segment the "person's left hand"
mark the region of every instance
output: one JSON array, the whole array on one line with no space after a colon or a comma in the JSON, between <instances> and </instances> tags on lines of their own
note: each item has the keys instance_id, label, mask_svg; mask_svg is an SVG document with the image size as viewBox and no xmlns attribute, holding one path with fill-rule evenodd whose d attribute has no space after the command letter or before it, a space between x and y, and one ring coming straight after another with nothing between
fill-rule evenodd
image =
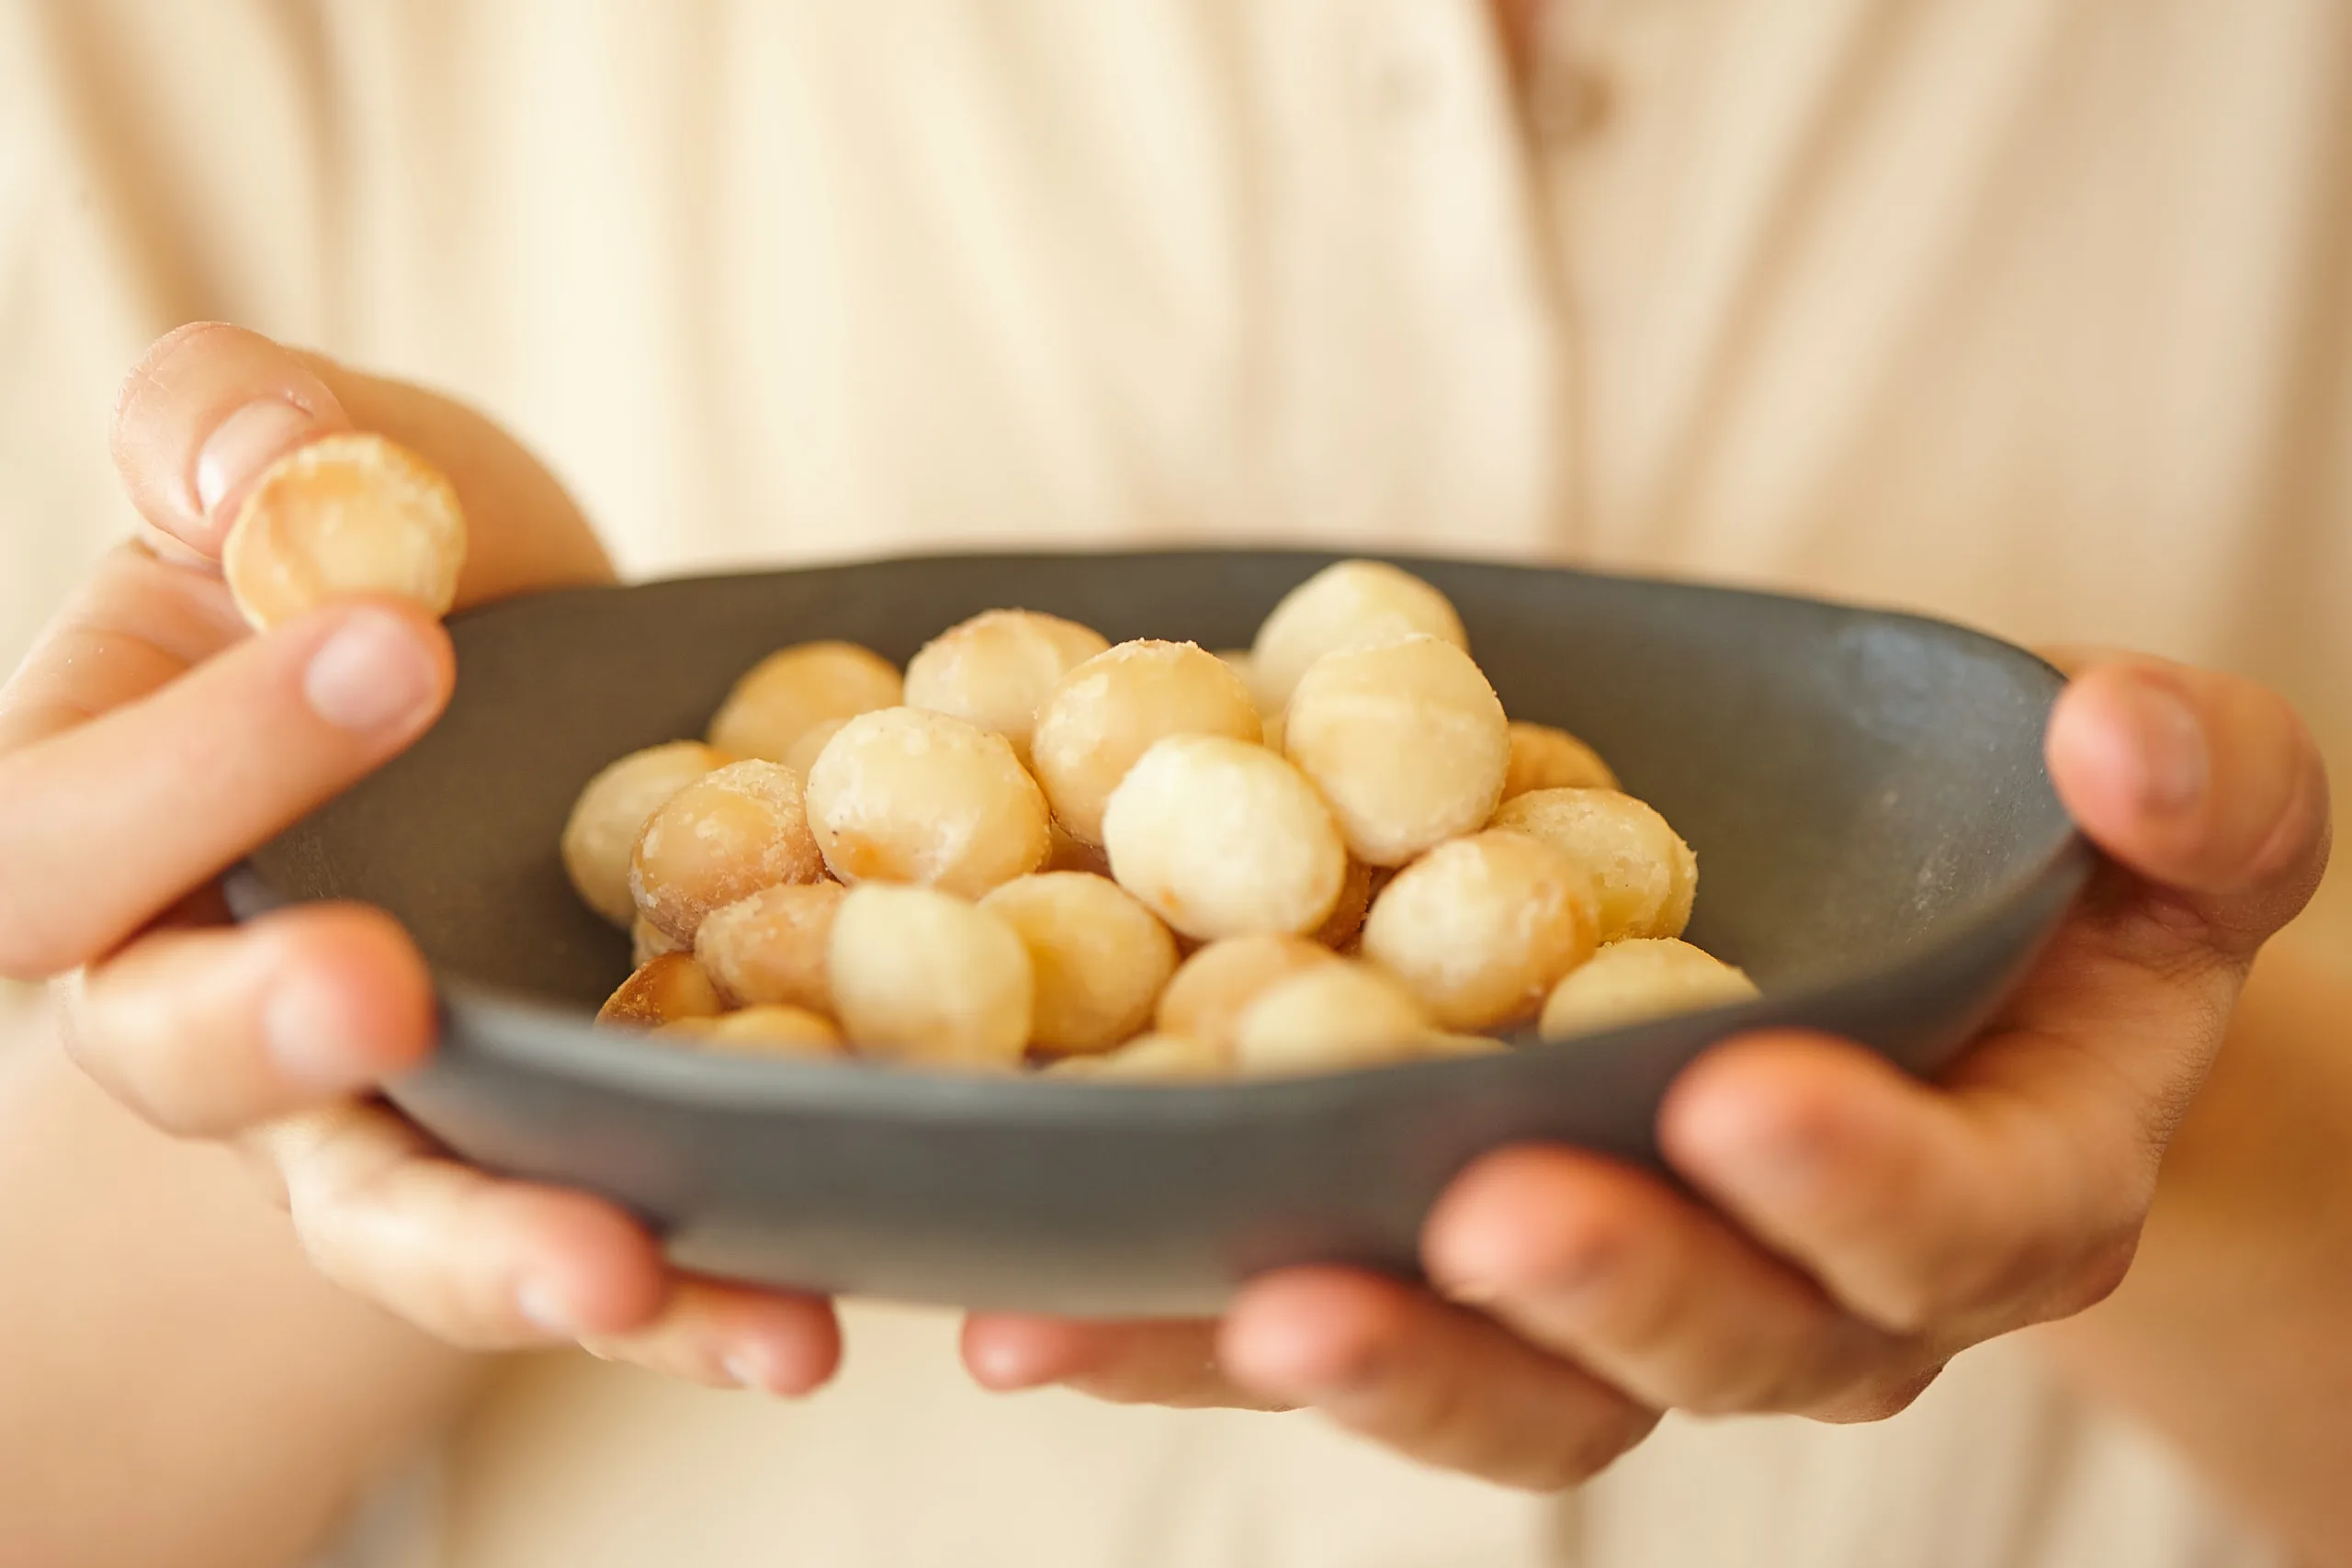
<instances>
[{"instance_id":1,"label":"person's left hand","mask_svg":"<svg viewBox=\"0 0 2352 1568\"><path fill-rule=\"evenodd\" d=\"M1319 1408L1345 1426L1421 1461L1522 1487L1554 1489L1588 1478L1645 1437L1662 1410L1793 1413L1832 1421L1876 1420L1904 1409L1962 1348L2085 1309L2113 1291L2130 1264L2168 1140L2213 1063L2255 951L2308 901L2327 860L2329 794L2316 745L2281 698L2247 682L2145 660L2083 656L2052 717L2046 750L2056 787L2078 823L2112 857L1999 1021L1935 1085L1917 1081L1855 1043L1785 1032L1728 1041L1684 1071L1659 1111L1659 1146L1711 1208L1624 1166L1569 1148L1520 1147L1491 1154L1455 1180L1426 1223L1421 1251L1433 1292L1342 1267L1295 1268L1251 1281L1220 1322L1105 1325L993 1314L966 1324L963 1357L978 1382L999 1391L1060 1383L1114 1401Z\"/></svg>"}]
</instances>

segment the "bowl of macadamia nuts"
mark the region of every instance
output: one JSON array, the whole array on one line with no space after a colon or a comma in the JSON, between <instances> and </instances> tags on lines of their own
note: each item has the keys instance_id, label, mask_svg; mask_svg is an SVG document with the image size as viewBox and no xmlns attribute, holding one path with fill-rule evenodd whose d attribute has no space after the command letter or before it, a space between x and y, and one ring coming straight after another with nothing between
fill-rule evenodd
<instances>
[{"instance_id":1,"label":"bowl of macadamia nuts","mask_svg":"<svg viewBox=\"0 0 2352 1568\"><path fill-rule=\"evenodd\" d=\"M1725 1034L1764 1024L1833 1030L1931 1074L2000 1001L2081 886L2090 862L2043 774L2041 731L2060 678L2031 655L1967 630L1916 617L1722 588L1473 562L1200 551L933 558L544 593L455 616L456 700L419 746L263 850L231 882L242 913L300 898L359 897L400 917L436 969L444 1046L390 1098L458 1155L495 1169L603 1192L648 1219L683 1266L729 1279L970 1306L1138 1315L1212 1311L1253 1271L1313 1259L1413 1270L1418 1227L1446 1181L1483 1152L1520 1140L1560 1140L1653 1167L1656 1107L1679 1069Z\"/></svg>"}]
</instances>

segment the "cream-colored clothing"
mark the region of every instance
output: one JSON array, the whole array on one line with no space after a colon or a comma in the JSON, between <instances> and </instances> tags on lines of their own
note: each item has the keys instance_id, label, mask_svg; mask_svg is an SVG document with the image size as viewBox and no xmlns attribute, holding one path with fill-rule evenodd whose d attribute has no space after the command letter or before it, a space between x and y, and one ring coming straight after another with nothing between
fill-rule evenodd
<instances>
[{"instance_id":1,"label":"cream-colored clothing","mask_svg":"<svg viewBox=\"0 0 2352 1568\"><path fill-rule=\"evenodd\" d=\"M2293 695L2352 770L2352 11L2336 0L1559 0L1526 93L1517 92L1482 0L777 0L774 2L20 0L0 21L0 652L16 649L123 519L99 438L114 379L149 337L182 319L220 315L460 391L519 431L572 483L633 572L969 544L1310 538L1701 574L1921 606L2022 638L2126 643L2254 673ZM435 1568L707 1562L1347 1565L2216 1565L2263 1561L2154 1447L2051 1388L2026 1348L1973 1353L1905 1416L1874 1427L1677 1423L1576 1500L1540 1502L1410 1469L1301 1418L1104 1409L1059 1393L990 1401L961 1383L937 1314L858 1309L845 1382L797 1409L672 1386L571 1358L520 1367L458 1439L378 1559Z\"/></svg>"}]
</instances>

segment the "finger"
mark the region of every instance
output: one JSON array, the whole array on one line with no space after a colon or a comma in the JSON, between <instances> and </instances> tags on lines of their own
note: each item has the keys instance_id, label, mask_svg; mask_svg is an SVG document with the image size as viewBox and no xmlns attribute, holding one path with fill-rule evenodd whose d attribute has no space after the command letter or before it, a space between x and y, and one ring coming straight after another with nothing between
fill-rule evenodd
<instances>
[{"instance_id":1,"label":"finger","mask_svg":"<svg viewBox=\"0 0 2352 1568\"><path fill-rule=\"evenodd\" d=\"M1993 1041L1984 1048L2007 1060L2032 1058L2039 1088L1980 1078L1944 1091L1915 1081L1872 1053L1844 1043L1804 1034L1770 1034L1727 1043L1685 1070L1660 1108L1659 1141L1670 1162L1752 1233L1817 1278L1836 1300L1891 1333L1938 1335L1939 1350L2088 1306L2120 1280L2154 1188L2158 1151L2142 1124L2147 1108L2103 1066L2055 1040Z\"/></svg>"},{"instance_id":2,"label":"finger","mask_svg":"<svg viewBox=\"0 0 2352 1568\"><path fill-rule=\"evenodd\" d=\"M163 559L144 543L126 542L106 553L93 577L79 588L42 631L0 694L0 757L14 752L153 693L249 634L218 574Z\"/></svg>"},{"instance_id":3,"label":"finger","mask_svg":"<svg viewBox=\"0 0 2352 1568\"><path fill-rule=\"evenodd\" d=\"M582 1347L601 1359L625 1362L666 1376L709 1385L797 1397L813 1392L831 1377L840 1361L841 1337L831 1304L820 1298L785 1292L764 1292L702 1279L677 1281L660 1316L649 1325L620 1336L588 1336Z\"/></svg>"},{"instance_id":4,"label":"finger","mask_svg":"<svg viewBox=\"0 0 2352 1568\"><path fill-rule=\"evenodd\" d=\"M446 704L453 676L447 635L418 609L391 603L362 602L323 609L235 647L145 697L0 759L0 975L46 977L112 949L174 899L344 788L420 735Z\"/></svg>"},{"instance_id":5,"label":"finger","mask_svg":"<svg viewBox=\"0 0 2352 1568\"><path fill-rule=\"evenodd\" d=\"M2321 880L2329 842L2329 793L2324 763L2314 740L2287 702L2264 687L2236 678L2146 659L2120 659L2088 663L2060 697L2051 718L2046 747L2052 779L2069 811L2109 855L2177 899L2222 954L2240 962L2303 907Z\"/></svg>"},{"instance_id":6,"label":"finger","mask_svg":"<svg viewBox=\"0 0 2352 1568\"><path fill-rule=\"evenodd\" d=\"M326 1277L451 1344L476 1350L506 1349L622 1335L652 1324L664 1307L669 1283L658 1247L641 1227L615 1207L581 1192L498 1179L437 1155L421 1132L388 1111L348 1101L276 1122L254 1136L282 1178L287 1204L305 1251Z\"/></svg>"},{"instance_id":7,"label":"finger","mask_svg":"<svg viewBox=\"0 0 2352 1568\"><path fill-rule=\"evenodd\" d=\"M1422 1462L1528 1489L1553 1490L1582 1482L1641 1439L1656 1423L1657 1415L1567 1362L1545 1354L1490 1320L1387 1279L1342 1269L1306 1268L1265 1277L1248 1287L1228 1313L1219 1342L1219 1359L1237 1382L1269 1397L1316 1405L1348 1428Z\"/></svg>"},{"instance_id":8,"label":"finger","mask_svg":"<svg viewBox=\"0 0 2352 1568\"><path fill-rule=\"evenodd\" d=\"M127 377L117 400L111 434L112 453L128 495L144 521L162 537L193 557L217 560L224 530L254 478L278 457L311 440L354 427L334 391L300 358L257 333L220 323L200 322L178 328L154 343Z\"/></svg>"},{"instance_id":9,"label":"finger","mask_svg":"<svg viewBox=\"0 0 2352 1568\"><path fill-rule=\"evenodd\" d=\"M457 598L462 606L526 589L610 580L611 566L571 496L537 458L496 424L454 400L415 386L368 376L232 325L200 322L176 330L153 345L126 381L116 409L112 449L127 490L149 525L191 558L217 559L225 531L254 480L278 457L321 435L355 428L379 433L423 455L448 476L473 526Z\"/></svg>"},{"instance_id":10,"label":"finger","mask_svg":"<svg viewBox=\"0 0 2352 1568\"><path fill-rule=\"evenodd\" d=\"M62 1020L69 1050L96 1080L153 1123L183 1135L213 1135L238 1131L325 1100L358 1093L422 1061L433 1046L435 1030L430 976L412 943L389 915L362 906L312 905L274 913L240 929L164 930L143 937L62 987Z\"/></svg>"},{"instance_id":11,"label":"finger","mask_svg":"<svg viewBox=\"0 0 2352 1568\"><path fill-rule=\"evenodd\" d=\"M1905 1406L1927 1384L1933 1367L1906 1344L1852 1318L1802 1276L1655 1181L1604 1158L1572 1150L1530 1147L1490 1155L1455 1180L1427 1222L1424 1252L1430 1276L1448 1297L1485 1311L1535 1345L1577 1364L1645 1404L1713 1413L1780 1411L1858 1419L1877 1419Z\"/></svg>"},{"instance_id":12,"label":"finger","mask_svg":"<svg viewBox=\"0 0 2352 1568\"><path fill-rule=\"evenodd\" d=\"M1107 1402L1185 1407L1289 1408L1288 1402L1267 1399L1226 1377L1216 1361L1217 1325L1207 1321L1136 1322L1089 1322L1017 1314L974 1314L962 1328L961 1351L967 1368L983 1387L1001 1393L1059 1383Z\"/></svg>"}]
</instances>

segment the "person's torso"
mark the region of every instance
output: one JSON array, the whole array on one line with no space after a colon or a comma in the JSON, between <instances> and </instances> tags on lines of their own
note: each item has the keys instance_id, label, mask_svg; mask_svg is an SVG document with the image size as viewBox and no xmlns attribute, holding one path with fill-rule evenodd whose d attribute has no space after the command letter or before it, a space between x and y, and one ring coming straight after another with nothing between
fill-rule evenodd
<instances>
[{"instance_id":1,"label":"person's torso","mask_svg":"<svg viewBox=\"0 0 2352 1568\"><path fill-rule=\"evenodd\" d=\"M981 544L1308 539L1701 574L1911 604L2022 637L2122 642L2238 667L2284 685L2326 723L2352 724L2352 645L2332 605L2352 583L2352 21L2328 0L2214 6L2012 0L1738 6L1717 0L1571 0L1522 108L1477 0L1162 0L572 6L549 0L183 8L114 0L51 10L17 41L66 67L17 110L73 177L0 170L2 265L66 303L23 328L33 374L0 374L1 485L86 526L20 543L8 637L115 521L94 431L119 366L175 320L219 314L461 391L550 457L636 572ZM2015 1349L1967 1357L1916 1412L1879 1428L1677 1424L1566 1507L1409 1470L1300 1419L1108 1410L1057 1396L991 1402L961 1385L930 1317L862 1312L849 1384L797 1410L659 1385L577 1359L519 1370L458 1446L432 1562L451 1568L683 1561L1065 1564L1979 1564L2229 1562L2191 1490L2138 1441L2066 1404ZM197 58L235 73L236 94L198 87Z\"/></svg>"}]
</instances>

